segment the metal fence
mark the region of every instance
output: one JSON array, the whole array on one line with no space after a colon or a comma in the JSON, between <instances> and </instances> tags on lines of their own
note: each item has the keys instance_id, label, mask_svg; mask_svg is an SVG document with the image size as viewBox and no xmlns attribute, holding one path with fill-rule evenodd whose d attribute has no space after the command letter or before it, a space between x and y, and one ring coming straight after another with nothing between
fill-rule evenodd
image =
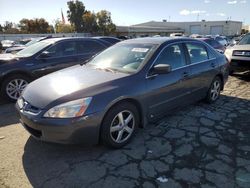
<instances>
[{"instance_id":1,"label":"metal fence","mask_svg":"<svg viewBox=\"0 0 250 188\"><path fill-rule=\"evenodd\" d=\"M52 36L53 37L88 37L92 35L88 33L58 33L54 34L56 33L50 34L52 33L48 33L46 34L0 34L0 41L4 40L8 40L17 41L23 39L33 38L40 37Z\"/></svg>"}]
</instances>

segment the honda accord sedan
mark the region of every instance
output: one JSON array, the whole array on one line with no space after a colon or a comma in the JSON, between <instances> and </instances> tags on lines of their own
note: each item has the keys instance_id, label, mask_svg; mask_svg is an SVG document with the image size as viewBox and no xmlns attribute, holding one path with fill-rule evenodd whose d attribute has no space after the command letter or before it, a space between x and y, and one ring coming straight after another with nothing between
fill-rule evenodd
<instances>
[{"instance_id":1,"label":"honda accord sedan","mask_svg":"<svg viewBox=\"0 0 250 188\"><path fill-rule=\"evenodd\" d=\"M96 144L100 142L115 148L120 148L129 142L138 128L145 127L148 123L162 117L173 109L181 106L185 106L196 101L203 99L210 103L214 102L218 99L228 77L228 64L226 58L204 42L187 38L178 38L174 39L161 37L149 38L134 39L121 42L107 49L92 59L88 63L71 67L45 76L29 84L26 88L17 102L16 107L21 117L21 123L28 132L37 139L45 141L61 143L86 143Z\"/></svg>"}]
</instances>

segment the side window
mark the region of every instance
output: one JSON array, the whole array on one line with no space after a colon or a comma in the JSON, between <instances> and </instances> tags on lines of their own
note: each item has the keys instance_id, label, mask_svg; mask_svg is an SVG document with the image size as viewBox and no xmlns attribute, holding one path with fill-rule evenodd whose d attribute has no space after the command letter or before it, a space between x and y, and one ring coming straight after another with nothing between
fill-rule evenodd
<instances>
[{"instance_id":1,"label":"side window","mask_svg":"<svg viewBox=\"0 0 250 188\"><path fill-rule=\"evenodd\" d=\"M77 50L78 48L77 53L79 54L92 53L96 53L101 51L106 48L101 44L95 41L78 41L77 44Z\"/></svg>"},{"instance_id":2,"label":"side window","mask_svg":"<svg viewBox=\"0 0 250 188\"><path fill-rule=\"evenodd\" d=\"M208 60L209 59L207 51L205 46L201 44L195 43L188 43L186 44L188 52L188 53L190 57L191 64L197 63Z\"/></svg>"},{"instance_id":3,"label":"side window","mask_svg":"<svg viewBox=\"0 0 250 188\"><path fill-rule=\"evenodd\" d=\"M156 61L156 65L159 64L168 64L173 68L171 69L176 69L186 65L185 60L183 49L181 45L179 44L174 44L176 45L172 45L164 49Z\"/></svg>"},{"instance_id":4,"label":"side window","mask_svg":"<svg viewBox=\"0 0 250 188\"><path fill-rule=\"evenodd\" d=\"M45 51L48 51L50 53L50 57L60 57L74 55L76 54L76 43L73 41L68 41L70 42L66 41L68 42L61 42L52 46L52 47Z\"/></svg>"}]
</instances>

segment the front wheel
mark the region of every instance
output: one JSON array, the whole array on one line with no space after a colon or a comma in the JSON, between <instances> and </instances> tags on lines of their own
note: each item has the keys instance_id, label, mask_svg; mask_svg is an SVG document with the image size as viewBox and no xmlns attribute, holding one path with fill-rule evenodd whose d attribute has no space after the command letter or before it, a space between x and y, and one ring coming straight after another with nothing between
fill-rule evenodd
<instances>
[{"instance_id":1,"label":"front wheel","mask_svg":"<svg viewBox=\"0 0 250 188\"><path fill-rule=\"evenodd\" d=\"M111 147L116 148L120 148L127 144L131 139L132 138L139 123L139 114L137 109L133 104L129 103L120 103L111 108L111 109L107 114L104 119L102 126L101 134L101 138L104 144Z\"/></svg>"},{"instance_id":2,"label":"front wheel","mask_svg":"<svg viewBox=\"0 0 250 188\"><path fill-rule=\"evenodd\" d=\"M25 87L27 86L30 81L31 80L27 77L23 75L13 75L8 77L3 81L1 89L1 95L6 99L13 102L17 100L20 96Z\"/></svg>"},{"instance_id":3,"label":"front wheel","mask_svg":"<svg viewBox=\"0 0 250 188\"><path fill-rule=\"evenodd\" d=\"M219 77L215 77L215 79L213 80L211 85L208 91L207 95L206 100L208 103L212 103L216 101L220 96L220 94L222 86L222 82L220 78Z\"/></svg>"}]
</instances>

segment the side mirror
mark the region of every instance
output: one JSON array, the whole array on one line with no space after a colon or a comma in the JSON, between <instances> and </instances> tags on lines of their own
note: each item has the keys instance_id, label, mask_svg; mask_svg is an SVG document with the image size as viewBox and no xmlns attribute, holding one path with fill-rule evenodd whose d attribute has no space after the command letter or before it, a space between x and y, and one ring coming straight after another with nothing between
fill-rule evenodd
<instances>
[{"instance_id":1,"label":"side mirror","mask_svg":"<svg viewBox=\"0 0 250 188\"><path fill-rule=\"evenodd\" d=\"M39 57L42 59L48 58L52 56L53 53L47 51L43 51L40 55Z\"/></svg>"},{"instance_id":2,"label":"side mirror","mask_svg":"<svg viewBox=\"0 0 250 188\"><path fill-rule=\"evenodd\" d=\"M224 54L224 51L220 49L216 49L216 51L222 54Z\"/></svg>"},{"instance_id":3,"label":"side mirror","mask_svg":"<svg viewBox=\"0 0 250 188\"><path fill-rule=\"evenodd\" d=\"M154 66L152 71L154 75L155 74L166 74L170 72L171 72L171 66L168 64L159 64Z\"/></svg>"}]
</instances>

